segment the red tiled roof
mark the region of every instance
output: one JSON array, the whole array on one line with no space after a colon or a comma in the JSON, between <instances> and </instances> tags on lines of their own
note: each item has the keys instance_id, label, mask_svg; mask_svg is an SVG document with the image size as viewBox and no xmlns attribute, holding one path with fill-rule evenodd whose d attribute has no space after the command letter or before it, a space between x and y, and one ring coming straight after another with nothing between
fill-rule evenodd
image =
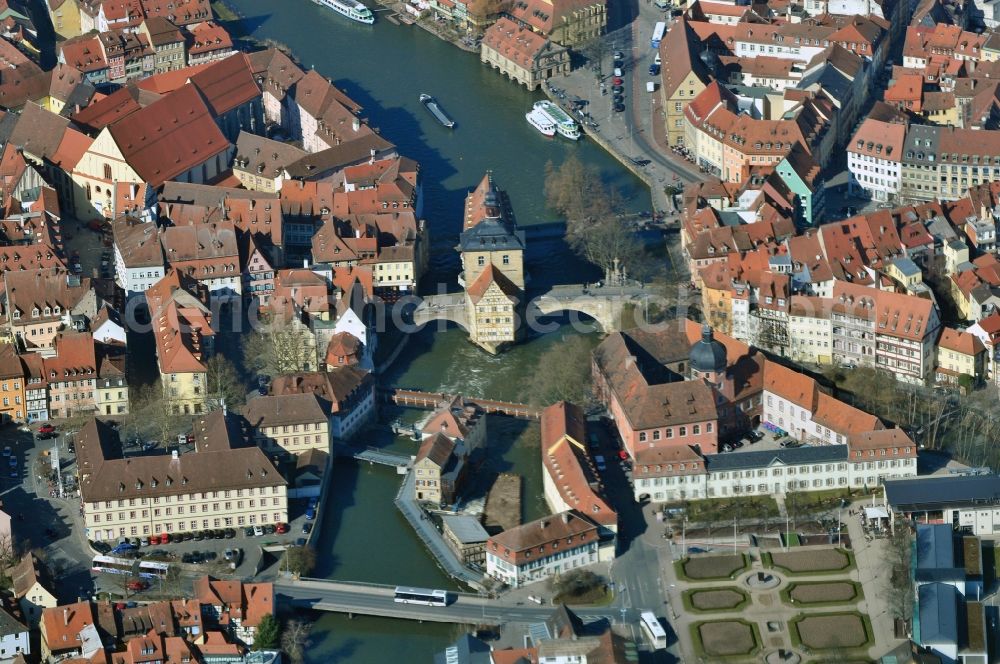
<instances>
[{"instance_id":1,"label":"red tiled roof","mask_svg":"<svg viewBox=\"0 0 1000 664\"><path fill-rule=\"evenodd\" d=\"M227 149L229 145L194 86L186 86L119 121L110 128L111 135L126 161L147 183L157 186L184 173Z\"/></svg>"},{"instance_id":2,"label":"red tiled roof","mask_svg":"<svg viewBox=\"0 0 1000 664\"><path fill-rule=\"evenodd\" d=\"M565 504L570 508L578 511L601 525L612 527L617 526L617 515L606 502L591 486L591 479L584 471L584 464L588 456L584 413L577 405L561 401L544 409L541 415L541 442L542 462L552 484Z\"/></svg>"},{"instance_id":3,"label":"red tiled roof","mask_svg":"<svg viewBox=\"0 0 1000 664\"><path fill-rule=\"evenodd\" d=\"M203 95L205 102L215 117L219 116L260 96L261 92L252 75L251 67L246 55L239 53L212 64L199 70L190 77L191 84Z\"/></svg>"}]
</instances>

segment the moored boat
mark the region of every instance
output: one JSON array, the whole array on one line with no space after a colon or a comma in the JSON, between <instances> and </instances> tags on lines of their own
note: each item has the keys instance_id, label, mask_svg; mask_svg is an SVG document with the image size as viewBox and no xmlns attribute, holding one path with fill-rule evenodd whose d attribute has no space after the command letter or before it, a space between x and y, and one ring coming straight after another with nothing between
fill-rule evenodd
<instances>
[{"instance_id":1,"label":"moored boat","mask_svg":"<svg viewBox=\"0 0 1000 664\"><path fill-rule=\"evenodd\" d=\"M541 133L548 137L553 137L556 133L556 125L544 114L537 109L533 109L525 115L526 120Z\"/></svg>"},{"instance_id":2,"label":"moored boat","mask_svg":"<svg viewBox=\"0 0 1000 664\"><path fill-rule=\"evenodd\" d=\"M419 96L420 101L439 122L441 124L447 128L454 128L455 123L443 110L440 105L433 96L423 93Z\"/></svg>"},{"instance_id":3,"label":"moored boat","mask_svg":"<svg viewBox=\"0 0 1000 664\"><path fill-rule=\"evenodd\" d=\"M576 121L574 120L557 105L550 101L546 100L535 102L533 108L546 116L551 123L555 126L558 133L563 136L572 140L578 140L580 137L580 128Z\"/></svg>"},{"instance_id":4,"label":"moored boat","mask_svg":"<svg viewBox=\"0 0 1000 664\"><path fill-rule=\"evenodd\" d=\"M375 19L374 15L369 8L362 3L355 0L313 0L315 3L328 8L354 21L370 25L374 23Z\"/></svg>"}]
</instances>

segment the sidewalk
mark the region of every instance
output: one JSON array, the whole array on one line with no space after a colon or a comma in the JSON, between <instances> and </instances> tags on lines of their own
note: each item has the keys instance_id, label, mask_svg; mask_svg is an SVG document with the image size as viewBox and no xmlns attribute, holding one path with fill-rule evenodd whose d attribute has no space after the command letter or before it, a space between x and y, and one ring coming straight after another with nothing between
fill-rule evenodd
<instances>
[{"instance_id":1,"label":"sidewalk","mask_svg":"<svg viewBox=\"0 0 1000 664\"><path fill-rule=\"evenodd\" d=\"M406 475L395 500L395 504L432 555L445 572L457 580L465 583L477 591L482 589L482 576L465 566L444 540L432 521L427 517L414 498L415 477L412 470Z\"/></svg>"}]
</instances>

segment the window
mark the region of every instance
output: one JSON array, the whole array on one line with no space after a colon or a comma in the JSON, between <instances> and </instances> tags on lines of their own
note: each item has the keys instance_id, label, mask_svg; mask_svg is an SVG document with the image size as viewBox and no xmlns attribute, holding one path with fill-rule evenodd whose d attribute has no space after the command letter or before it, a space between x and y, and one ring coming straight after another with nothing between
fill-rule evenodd
<instances>
[{"instance_id":1,"label":"window","mask_svg":"<svg viewBox=\"0 0 1000 664\"><path fill-rule=\"evenodd\" d=\"M103 167L104 180L112 180L112 169L110 164L104 164Z\"/></svg>"},{"instance_id":2,"label":"window","mask_svg":"<svg viewBox=\"0 0 1000 664\"><path fill-rule=\"evenodd\" d=\"M477 259L477 265L480 266L484 266L485 264L485 257L480 255Z\"/></svg>"}]
</instances>

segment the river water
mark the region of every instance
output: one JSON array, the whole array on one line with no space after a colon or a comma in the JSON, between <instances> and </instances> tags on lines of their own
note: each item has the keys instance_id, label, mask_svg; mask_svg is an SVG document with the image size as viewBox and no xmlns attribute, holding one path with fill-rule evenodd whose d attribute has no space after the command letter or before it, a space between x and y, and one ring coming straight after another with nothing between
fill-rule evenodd
<instances>
[{"instance_id":1,"label":"river water","mask_svg":"<svg viewBox=\"0 0 1000 664\"><path fill-rule=\"evenodd\" d=\"M527 92L479 62L478 57L441 41L417 27L392 25L381 11L375 27L355 24L306 0L226 0L243 15L243 28L254 37L275 40L289 46L301 62L330 78L365 108L363 115L406 155L420 162L427 218L432 236L432 269L424 289L433 292L438 281L453 289L459 263L453 250L460 230L464 197L488 169L510 196L519 225L528 226L557 220L544 206L543 182L546 162L561 163L570 153L599 168L605 180L621 190L632 212L650 209L650 197L644 185L592 142L545 139L525 122L524 115L541 95ZM336 466L319 542L319 576L348 580L453 588L392 504L401 480L392 469L344 462ZM523 384L542 352L576 332L565 325L495 358L471 346L460 328L433 329L431 325L410 338L408 346L384 379L397 385L519 401ZM309 653L309 663L427 662L462 631L453 626L327 615L316 621ZM515 471L524 478L523 517L530 520L543 514L538 425L495 417L489 422L490 472ZM591 282L599 276L557 241L529 247L528 268L535 283ZM422 91L434 95L458 124L454 131L441 128L417 100ZM385 434L363 442L414 452L417 443ZM399 409L388 416L413 421L425 413ZM596 344L597 334L585 333Z\"/></svg>"}]
</instances>

